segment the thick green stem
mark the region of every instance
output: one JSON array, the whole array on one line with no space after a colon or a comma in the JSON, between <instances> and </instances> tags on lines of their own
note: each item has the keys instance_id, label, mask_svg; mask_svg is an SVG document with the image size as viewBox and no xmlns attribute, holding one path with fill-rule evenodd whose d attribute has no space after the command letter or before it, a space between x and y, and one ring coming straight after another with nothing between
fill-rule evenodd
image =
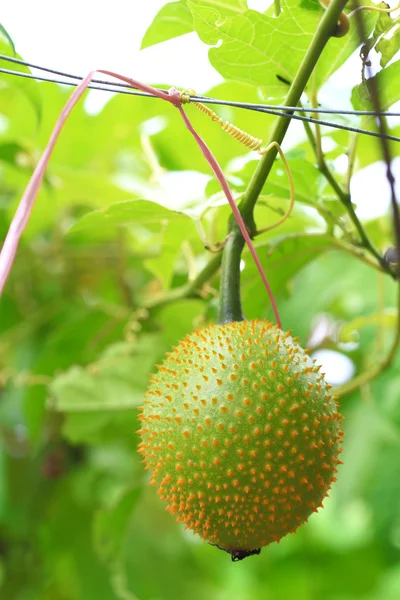
<instances>
[{"instance_id":1,"label":"thick green stem","mask_svg":"<svg viewBox=\"0 0 400 600\"><path fill-rule=\"evenodd\" d=\"M244 239L237 225L234 225L229 235L224 248L223 254L220 287L220 294L218 322L220 324L244 320L241 303L240 294L240 269L241 255L244 245Z\"/></svg>"},{"instance_id":2,"label":"thick green stem","mask_svg":"<svg viewBox=\"0 0 400 600\"><path fill-rule=\"evenodd\" d=\"M219 323L243 319L240 298L240 258L244 245L244 241L237 225L231 223L229 239L224 248L221 278L221 292L219 314ZM339 17L348 0L333 0L324 15L285 100L286 106L296 106L299 101L307 83L328 40L336 30ZM240 211L247 229L252 237L258 232L254 220L254 208L277 154L277 149L274 145L270 150L261 160L239 205ZM277 120L269 140L267 146L276 142L281 145L290 123L290 119L281 115Z\"/></svg>"},{"instance_id":3,"label":"thick green stem","mask_svg":"<svg viewBox=\"0 0 400 600\"><path fill-rule=\"evenodd\" d=\"M332 0L331 4L322 18L314 37L292 84L285 100L285 105L290 106L296 106L299 101L308 81L325 46L329 39L336 30L339 17L348 0ZM277 153L276 149L272 148L270 152L261 160L252 178L240 205L240 209L246 224L252 219L255 204L272 167ZM276 141L281 145L290 123L290 119L281 115L277 120L267 144Z\"/></svg>"}]
</instances>

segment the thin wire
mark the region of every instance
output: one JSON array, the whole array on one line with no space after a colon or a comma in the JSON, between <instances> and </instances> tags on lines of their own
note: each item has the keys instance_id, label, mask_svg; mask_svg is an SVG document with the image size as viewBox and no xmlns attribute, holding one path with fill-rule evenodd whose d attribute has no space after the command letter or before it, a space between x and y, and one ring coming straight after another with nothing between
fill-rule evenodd
<instances>
[{"instance_id":1,"label":"thin wire","mask_svg":"<svg viewBox=\"0 0 400 600\"><path fill-rule=\"evenodd\" d=\"M383 138L392 141L400 142L400 137L395 136L387 134L383 134L376 132L359 128L337 124L329 121L320 120L309 117L298 115L290 115L290 114L278 111L274 111L267 109L261 109L261 108L256 111L279 116L289 117L288 118L305 122L313 123L329 127L343 130L351 132L359 133L382 139ZM314 109L314 112L320 112L319 109ZM376 116L376 112L372 114ZM242 108L246 108L244 105Z\"/></svg>"},{"instance_id":2,"label":"thin wire","mask_svg":"<svg viewBox=\"0 0 400 600\"><path fill-rule=\"evenodd\" d=\"M9 70L0 67L0 73L20 76L25 78L30 79L47 82L56 83L63 85L72 86L76 87L79 84L76 82L60 80L52 78L42 77L26 73ZM131 89L113 89L101 86L94 85L90 84L87 88L103 91L138 96L143 96L151 98L158 98L152 94ZM110 82L110 85L121 85L119 84L114 84Z\"/></svg>"},{"instance_id":3,"label":"thin wire","mask_svg":"<svg viewBox=\"0 0 400 600\"><path fill-rule=\"evenodd\" d=\"M320 125L337 129L361 134L396 142L400 142L400 137L384 133L375 132L368 130L317 119L300 115L291 114L291 111L316 111L316 109L311 109L295 107L268 107L271 105L256 104L228 101L210 98L203 96L192 96L191 100L206 103L231 106L277 116L282 116L291 119ZM157 97L151 94L128 89L121 84L99 80L94 80L120 89L114 89L102 86L89 85L88 87L95 90L139 96ZM41 77L26 73L0 68L0 72L7 74L48 82L57 83L62 85L77 86L78 83ZM83 78L79 76L65 74L54 70L36 66L17 59L10 59L10 57L0 55L0 59L4 59L19 63L49 72L57 73L67 77L72 77L78 80ZM339 110L321 109L318 108L317 112L328 112L336 114L369 115L377 116L374 111L343 111L339 113ZM379 116L400 116L400 113L380 112ZM282 112L276 108L283 109L288 112Z\"/></svg>"},{"instance_id":4,"label":"thin wire","mask_svg":"<svg viewBox=\"0 0 400 600\"><path fill-rule=\"evenodd\" d=\"M73 79L80 80L84 79L84 77L68 73L42 66L19 59L5 55L0 54L0 59L25 66L31 68L37 69L42 71L69 78ZM100 79L93 79L92 82L97 83L105 84L125 88L130 87L123 83ZM153 88L162 91L166 91L159 88ZM19 72L14 72L14 74L19 74Z\"/></svg>"},{"instance_id":5,"label":"thin wire","mask_svg":"<svg viewBox=\"0 0 400 600\"><path fill-rule=\"evenodd\" d=\"M274 105L251 103L238 102L211 98L204 96L196 96L191 97L191 100L195 101L199 100L205 103L230 106L254 110L262 112L265 112L265 109L290 111L305 112L314 112L329 114L364 116L377 116L377 113L370 111L334 109L310 108L305 107L304 109L297 107L292 107L280 105ZM384 116L399 117L400 113L385 111L378 114L378 116Z\"/></svg>"},{"instance_id":6,"label":"thin wire","mask_svg":"<svg viewBox=\"0 0 400 600\"><path fill-rule=\"evenodd\" d=\"M269 110L275 111L280 110L298 112L310 112L315 113L317 109L304 107L304 108L279 105L274 105L242 102L223 100L195 94L191 97L193 101L202 101L211 104L223 105L254 110L262 112ZM82 81L83 77L37 65L36 64L0 54L0 59L61 76ZM377 116L373 110L354 110L328 109L318 108L318 113L331 114L365 116ZM109 86L119 87L127 89L126 84L100 79L93 79L93 83L98 83ZM381 111L378 116L384 116L400 117L400 112ZM56 80L48 78L42 78L32 75L28 78L37 79L43 81L50 81L56 83L64 83L64 81ZM1 69L0 72L21 76L28 76L28 74L16 71L9 71ZM106 88L93 88L108 91L110 91ZM150 94L143 94L147 96L153 96ZM65 82L69 85L73 84Z\"/></svg>"}]
</instances>

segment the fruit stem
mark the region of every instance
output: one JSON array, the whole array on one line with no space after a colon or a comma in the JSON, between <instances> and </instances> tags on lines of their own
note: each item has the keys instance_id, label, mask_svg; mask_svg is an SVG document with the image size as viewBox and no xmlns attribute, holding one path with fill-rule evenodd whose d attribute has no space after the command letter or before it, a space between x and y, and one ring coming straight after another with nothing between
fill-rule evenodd
<instances>
[{"instance_id":1,"label":"fruit stem","mask_svg":"<svg viewBox=\"0 0 400 600\"><path fill-rule=\"evenodd\" d=\"M244 245L244 239L236 222L232 227L225 244L223 253L220 286L220 295L218 319L218 324L225 324L231 322L244 320L242 309L240 294L240 271L241 255Z\"/></svg>"}]
</instances>

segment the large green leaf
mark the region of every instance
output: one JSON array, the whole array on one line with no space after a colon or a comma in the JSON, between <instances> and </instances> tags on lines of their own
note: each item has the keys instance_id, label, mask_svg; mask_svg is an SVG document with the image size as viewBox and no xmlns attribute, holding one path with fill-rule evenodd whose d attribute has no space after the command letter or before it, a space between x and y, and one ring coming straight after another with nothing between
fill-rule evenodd
<instances>
[{"instance_id":1,"label":"large green leaf","mask_svg":"<svg viewBox=\"0 0 400 600\"><path fill-rule=\"evenodd\" d=\"M188 0L188 5L193 15L195 29L202 41L215 47L209 51L210 62L225 78L252 84L265 88L265 97L281 98L287 93L287 86L279 78L292 81L308 49L321 17L323 10L317 0L308 0L300 3L296 0L285 0L281 3L283 9L278 18L270 17L271 9L264 15L251 10L235 16L222 18L217 5L213 9L200 0ZM358 46L358 33L353 31L342 40L330 40L318 64L316 84L320 87L346 60ZM377 17L372 16L366 19L366 31L370 32Z\"/></svg>"},{"instance_id":2,"label":"large green leaf","mask_svg":"<svg viewBox=\"0 0 400 600\"><path fill-rule=\"evenodd\" d=\"M316 84L319 89L345 62L359 46L359 34L354 17L351 24L350 30L344 37L338 38L331 38L325 47L319 60L315 71L316 77ZM372 11L364 11L360 14L363 20L365 33L368 37L374 29L376 23L379 18L379 14ZM367 0L362 6L376 6L372 1Z\"/></svg>"},{"instance_id":3,"label":"large green leaf","mask_svg":"<svg viewBox=\"0 0 400 600\"><path fill-rule=\"evenodd\" d=\"M240 15L222 19L218 10L207 7L201 2L187 1L193 16L196 31L203 42L214 46L209 53L210 62L225 78L265 87L270 97L283 97L288 87L277 78L282 77L287 80L292 80L308 48L319 19L318 13L303 9L296 1L282 2L284 10L277 19L249 10Z\"/></svg>"},{"instance_id":4,"label":"large green leaf","mask_svg":"<svg viewBox=\"0 0 400 600\"><path fill-rule=\"evenodd\" d=\"M194 31L193 19L190 11L187 6L186 0L179 0L177 1L168 3L162 7L147 30L143 38L141 48L143 49L150 46ZM203 0L202 4L206 6L215 7L220 12L221 16L229 16L243 12L247 8L247 4L246 0L230 0L228 3L220 0Z\"/></svg>"},{"instance_id":5,"label":"large green leaf","mask_svg":"<svg viewBox=\"0 0 400 600\"><path fill-rule=\"evenodd\" d=\"M302 268L315 259L322 253L334 247L330 237L323 234L296 234L283 237L270 246L265 244L256 248L274 294L281 296L287 295L289 282ZM244 256L246 264L243 274L242 294L245 313L248 319L264 314L268 311L269 303L267 293L262 284L260 275L250 255L246 252Z\"/></svg>"},{"instance_id":6,"label":"large green leaf","mask_svg":"<svg viewBox=\"0 0 400 600\"><path fill-rule=\"evenodd\" d=\"M162 7L147 30L142 40L141 49L154 45L172 38L180 36L193 31L193 22L191 14L184 0L171 2Z\"/></svg>"},{"instance_id":7,"label":"large green leaf","mask_svg":"<svg viewBox=\"0 0 400 600\"><path fill-rule=\"evenodd\" d=\"M398 18L395 25L390 33L391 35L388 37L382 37L376 45L376 51L381 53L380 66L385 67L392 58L396 55L399 50L400 46L400 18Z\"/></svg>"},{"instance_id":8,"label":"large green leaf","mask_svg":"<svg viewBox=\"0 0 400 600\"><path fill-rule=\"evenodd\" d=\"M372 326L384 327L392 330L396 327L397 318L396 309L387 309L379 313L374 313L370 315L357 317L353 320L342 325L338 334L340 341L345 342L352 341L354 338L354 333L365 327Z\"/></svg>"},{"instance_id":9,"label":"large green leaf","mask_svg":"<svg viewBox=\"0 0 400 600\"><path fill-rule=\"evenodd\" d=\"M155 319L162 333L163 340L165 341L167 347L171 347L175 345L186 335L190 333L204 322L203 314L206 306L203 300L183 299L165 306L158 310Z\"/></svg>"},{"instance_id":10,"label":"large green leaf","mask_svg":"<svg viewBox=\"0 0 400 600\"><path fill-rule=\"evenodd\" d=\"M311 162L303 158L291 158L288 155L288 163L294 184L296 201L309 205L314 205L321 199L323 190L326 183L317 167ZM274 162L274 166L262 190L262 194L272 194L278 197L285 198L289 198L290 194L290 189L288 177L283 167L282 163L279 159ZM238 187L239 191L245 190L255 170L257 163L256 161L250 161L240 170L234 173L243 180L243 186Z\"/></svg>"},{"instance_id":11,"label":"large green leaf","mask_svg":"<svg viewBox=\"0 0 400 600\"><path fill-rule=\"evenodd\" d=\"M141 488L137 487L125 492L111 508L99 510L95 516L93 533L94 539L94 546L97 553L102 561L108 563L114 561L116 556L120 553L124 537L126 534L128 523L141 492Z\"/></svg>"},{"instance_id":12,"label":"large green leaf","mask_svg":"<svg viewBox=\"0 0 400 600\"><path fill-rule=\"evenodd\" d=\"M37 118L39 121L42 113L42 102L37 81L19 76L0 74L0 89L11 87L18 90L26 96L32 105L36 113ZM19 55L15 53L15 49L9 37L6 43L0 36L0 54L6 55L14 58L21 59ZM4 59L0 59L0 67L11 70L23 73L32 74L29 68L23 65L16 63L12 63ZM1 30L4 36L4 29Z\"/></svg>"},{"instance_id":13,"label":"large green leaf","mask_svg":"<svg viewBox=\"0 0 400 600\"><path fill-rule=\"evenodd\" d=\"M163 288L166 289L170 287L177 259L181 251L182 243L180 236L184 220L175 219L166 226L162 236L161 247L158 256L145 261L146 266L158 279L161 283ZM185 227L188 238L196 234L194 223L187 219Z\"/></svg>"},{"instance_id":14,"label":"large green leaf","mask_svg":"<svg viewBox=\"0 0 400 600\"><path fill-rule=\"evenodd\" d=\"M378 90L382 110L386 111L395 103L400 99L400 87L398 83L400 75L400 60L399 60L378 72L372 79ZM353 88L351 99L353 106L356 110L370 110L372 105L369 92L366 84L362 83Z\"/></svg>"},{"instance_id":15,"label":"large green leaf","mask_svg":"<svg viewBox=\"0 0 400 600\"><path fill-rule=\"evenodd\" d=\"M137 344L121 343L109 348L97 362L86 368L78 366L73 366L67 371L55 377L50 386L51 398L49 405L52 409L63 412L79 412L132 409L141 404L149 375L159 354L156 337L142 337Z\"/></svg>"},{"instance_id":16,"label":"large green leaf","mask_svg":"<svg viewBox=\"0 0 400 600\"><path fill-rule=\"evenodd\" d=\"M107 206L112 202L125 201L135 196L115 184L109 176L84 170L54 167L49 170L35 204L35 208L30 219L29 224L24 234L24 239L34 238L41 231L55 228L60 214L64 214L67 207L71 212L74 206L81 213L86 209ZM10 220L28 182L31 175L30 169L15 169L15 165L8 161L13 166L4 170L4 182L9 186L13 185L17 192L13 202L9 203L8 213ZM26 156L23 148L13 156ZM102 234L106 238L107 231L96 230L98 235ZM10 152L14 149L12 144L5 149Z\"/></svg>"},{"instance_id":17,"label":"large green leaf","mask_svg":"<svg viewBox=\"0 0 400 600\"><path fill-rule=\"evenodd\" d=\"M380 12L372 34L363 45L361 53L365 60L370 54L372 49L381 53L380 65L384 68L397 51L399 47L398 42L398 27L400 20L392 18L391 14ZM380 8L386 9L388 6L384 1L379 4Z\"/></svg>"},{"instance_id":18,"label":"large green leaf","mask_svg":"<svg viewBox=\"0 0 400 600\"><path fill-rule=\"evenodd\" d=\"M142 224L151 227L155 226L159 229L162 225L174 220L187 221L191 220L183 213L172 211L156 203L144 200L133 200L113 204L104 209L97 210L86 214L70 228L69 233L82 232L82 231L100 228L113 228L121 226L137 225Z\"/></svg>"},{"instance_id":19,"label":"large green leaf","mask_svg":"<svg viewBox=\"0 0 400 600\"><path fill-rule=\"evenodd\" d=\"M16 53L15 46L13 41L11 37L8 33L7 31L1 23L0 24L0 38L3 38L6 42L11 48L13 52L14 56Z\"/></svg>"}]
</instances>

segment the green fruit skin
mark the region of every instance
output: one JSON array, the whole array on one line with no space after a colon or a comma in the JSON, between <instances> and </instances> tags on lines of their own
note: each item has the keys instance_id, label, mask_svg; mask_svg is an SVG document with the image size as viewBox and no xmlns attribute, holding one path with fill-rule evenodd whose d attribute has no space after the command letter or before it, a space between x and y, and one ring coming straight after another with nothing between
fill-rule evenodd
<instances>
[{"instance_id":1,"label":"green fruit skin","mask_svg":"<svg viewBox=\"0 0 400 600\"><path fill-rule=\"evenodd\" d=\"M141 414L142 423L140 451L151 474L151 484L158 486L158 493L176 519L208 541L230 552L254 550L279 540L288 533L293 532L322 504L337 471L342 435L337 404L317 365L294 339L267 321L256 320L209 326L186 336L166 357L150 384Z\"/></svg>"}]
</instances>

